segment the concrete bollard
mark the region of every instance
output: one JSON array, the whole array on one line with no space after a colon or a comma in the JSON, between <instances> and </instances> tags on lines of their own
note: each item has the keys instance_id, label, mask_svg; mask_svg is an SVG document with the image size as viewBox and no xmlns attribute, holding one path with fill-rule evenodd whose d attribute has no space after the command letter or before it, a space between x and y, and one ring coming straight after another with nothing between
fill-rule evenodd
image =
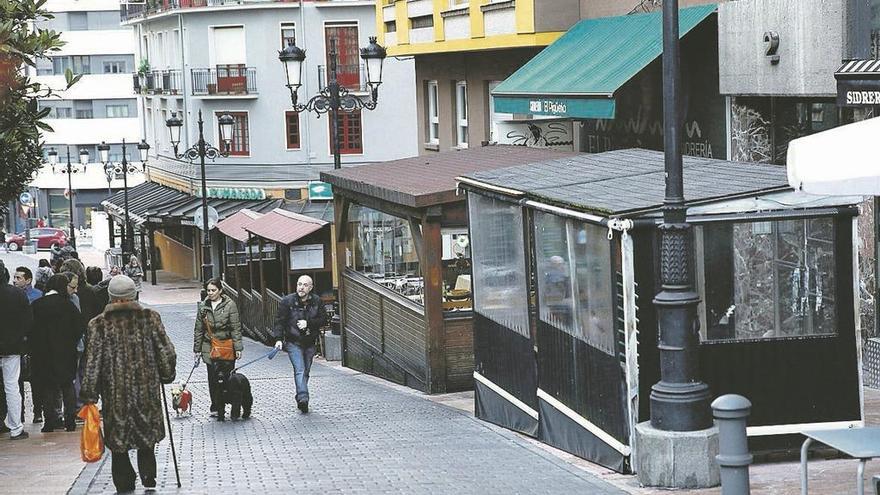
<instances>
[{"instance_id":1,"label":"concrete bollard","mask_svg":"<svg viewBox=\"0 0 880 495\"><path fill-rule=\"evenodd\" d=\"M720 470L722 490L722 495L750 495L749 466L754 458L748 451L746 428L746 421L750 412L751 402L741 395L729 394L716 398L711 405L719 432L719 453L716 457Z\"/></svg>"}]
</instances>

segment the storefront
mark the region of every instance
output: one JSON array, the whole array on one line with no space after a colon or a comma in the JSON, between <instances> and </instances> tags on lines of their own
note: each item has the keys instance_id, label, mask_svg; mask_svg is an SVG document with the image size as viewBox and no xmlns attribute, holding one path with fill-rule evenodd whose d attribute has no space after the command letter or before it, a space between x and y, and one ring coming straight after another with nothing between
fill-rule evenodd
<instances>
[{"instance_id":1,"label":"storefront","mask_svg":"<svg viewBox=\"0 0 880 495\"><path fill-rule=\"evenodd\" d=\"M454 178L460 174L552 159L564 159L573 154L513 146L488 146L387 162L322 173L322 180L333 185L336 220L336 247L343 332L343 362L347 366L430 393L439 393L470 389L473 385L471 266L465 197L457 194Z\"/></svg>"},{"instance_id":2,"label":"storefront","mask_svg":"<svg viewBox=\"0 0 880 495\"><path fill-rule=\"evenodd\" d=\"M663 153L644 150L621 150L569 158L565 175L554 161L468 174L458 179L467 192L474 281L474 343L475 413L482 419L531 435L553 446L621 472L635 472L634 426L650 418L648 395L660 376L656 314L652 301L659 288L659 226L664 193ZM684 183L689 220L694 226L694 282L699 296L700 374L714 397L728 393L744 394L753 404L748 426L752 451L795 445L787 435L809 428L863 424L858 330L858 298L856 207L862 197L826 197L791 191L783 167L684 157Z\"/></svg>"},{"instance_id":3,"label":"storefront","mask_svg":"<svg viewBox=\"0 0 880 495\"><path fill-rule=\"evenodd\" d=\"M662 15L658 12L582 20L491 91L493 108L492 118L499 130L498 142L519 145L596 152L635 147L662 150L662 112L661 55ZM684 154L713 158L726 157L725 101L718 91L718 36L716 6L712 4L680 9L680 30L682 38L682 72L686 137L683 148Z\"/></svg>"}]
</instances>

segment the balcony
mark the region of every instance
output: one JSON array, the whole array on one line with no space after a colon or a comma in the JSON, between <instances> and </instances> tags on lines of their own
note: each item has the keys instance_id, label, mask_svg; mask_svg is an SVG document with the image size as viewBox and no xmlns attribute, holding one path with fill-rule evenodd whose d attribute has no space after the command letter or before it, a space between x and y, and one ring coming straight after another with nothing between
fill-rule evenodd
<instances>
[{"instance_id":1,"label":"balcony","mask_svg":"<svg viewBox=\"0 0 880 495\"><path fill-rule=\"evenodd\" d=\"M298 3L298 0L146 0L146 3L140 4L124 4L120 6L120 17L123 22L140 19L144 19L153 15L173 11L196 8L206 7L229 6L237 6L272 3Z\"/></svg>"},{"instance_id":2,"label":"balcony","mask_svg":"<svg viewBox=\"0 0 880 495\"><path fill-rule=\"evenodd\" d=\"M256 81L256 68L241 65L219 65L215 68L191 68L192 86L192 96L245 96L257 94Z\"/></svg>"},{"instance_id":3,"label":"balcony","mask_svg":"<svg viewBox=\"0 0 880 495\"><path fill-rule=\"evenodd\" d=\"M353 64L349 65L339 64L337 67L337 82L343 87L352 92L368 92L365 74L366 74L364 64ZM319 91L324 89L327 85L328 73L327 67L323 65L318 65L318 79Z\"/></svg>"},{"instance_id":4,"label":"balcony","mask_svg":"<svg viewBox=\"0 0 880 495\"><path fill-rule=\"evenodd\" d=\"M142 95L154 95L158 94L171 95L178 95L182 93L182 71L173 69L166 70L156 70L150 71L144 74L134 74L134 81L135 92Z\"/></svg>"}]
</instances>

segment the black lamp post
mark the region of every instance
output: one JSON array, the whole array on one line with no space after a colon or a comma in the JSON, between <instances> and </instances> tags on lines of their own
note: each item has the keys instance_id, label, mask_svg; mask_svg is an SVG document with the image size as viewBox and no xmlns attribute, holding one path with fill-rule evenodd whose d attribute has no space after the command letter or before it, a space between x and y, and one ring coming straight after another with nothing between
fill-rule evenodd
<instances>
[{"instance_id":1,"label":"black lamp post","mask_svg":"<svg viewBox=\"0 0 880 495\"><path fill-rule=\"evenodd\" d=\"M341 168L339 129L338 115L340 111L349 113L363 109L372 110L376 108L378 96L378 88L381 83L383 62L386 57L386 50L377 43L376 37L370 37L368 46L360 50L361 58L366 62L367 82L370 89L370 98L367 102L352 94L337 82L337 55L335 38L330 39L329 80L327 86L305 104L297 104L297 92L302 82L302 66L306 56L305 52L290 41L284 50L279 51L279 59L284 65L288 88L290 92L293 109L297 112L312 111L318 114L329 113L331 120L331 144L334 155L334 169Z\"/></svg>"},{"instance_id":2,"label":"black lamp post","mask_svg":"<svg viewBox=\"0 0 880 495\"><path fill-rule=\"evenodd\" d=\"M663 0L663 101L666 186L661 231L661 291L655 296L654 303L657 308L660 358L660 381L653 386L650 396L651 424L656 429L666 431L697 431L712 427L709 388L698 378L698 330L697 307L700 301L699 296L694 290L692 268L692 232L686 218L687 209L684 202L681 136L682 120L680 114L680 66L678 0Z\"/></svg>"},{"instance_id":3,"label":"black lamp post","mask_svg":"<svg viewBox=\"0 0 880 495\"><path fill-rule=\"evenodd\" d=\"M175 157L184 158L191 162L197 158L200 160L201 174L202 222L203 238L202 242L203 260L200 280L204 283L212 278L213 270L208 212L205 164L205 157L213 160L220 156L225 157L229 156L235 123L234 119L229 113L223 113L218 119L220 137L222 149L218 149L204 141L202 113L199 109L198 120L199 139L195 144L182 153L178 154L178 146L180 142L180 133L184 122L174 114L166 121L166 125L169 129Z\"/></svg>"},{"instance_id":4,"label":"black lamp post","mask_svg":"<svg viewBox=\"0 0 880 495\"><path fill-rule=\"evenodd\" d=\"M74 191L72 188L72 174L86 171L86 167L89 161L89 155L88 151L80 148L79 157L80 155L79 164L82 165L82 169L75 168L71 161L70 146L66 146L67 150L67 158L66 169L62 169L62 172L67 174L68 178L69 223L70 245L76 250L76 235L74 219L74 200L73 202ZM48 153L49 159L53 172L55 172L55 166L58 160L58 152L52 147Z\"/></svg>"},{"instance_id":5,"label":"black lamp post","mask_svg":"<svg viewBox=\"0 0 880 495\"><path fill-rule=\"evenodd\" d=\"M104 165L104 170L108 183L108 190L110 190L111 181L117 174L122 173L123 177L124 209L124 218L122 252L124 262L129 262L125 255L130 255L133 250L133 230L130 223L129 212L127 177L129 173L138 173L139 171L133 164L127 161L127 146L124 138L122 141L122 160L118 165L111 162L109 156L110 146L104 142L97 146L101 161ZM137 145L142 165L141 174L146 168L146 164L148 157L149 146L144 140ZM114 235L111 231L110 236Z\"/></svg>"}]
</instances>

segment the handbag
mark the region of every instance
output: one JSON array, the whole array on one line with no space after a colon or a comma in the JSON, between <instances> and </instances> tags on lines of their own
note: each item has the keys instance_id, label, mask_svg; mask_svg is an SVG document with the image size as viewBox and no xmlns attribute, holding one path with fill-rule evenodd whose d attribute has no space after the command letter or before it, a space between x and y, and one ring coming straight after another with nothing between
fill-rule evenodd
<instances>
[{"instance_id":1,"label":"handbag","mask_svg":"<svg viewBox=\"0 0 880 495\"><path fill-rule=\"evenodd\" d=\"M209 354L212 361L216 360L223 361L235 361L235 353L232 339L219 339L214 336L211 325L206 315L202 318L211 343L211 350Z\"/></svg>"}]
</instances>

